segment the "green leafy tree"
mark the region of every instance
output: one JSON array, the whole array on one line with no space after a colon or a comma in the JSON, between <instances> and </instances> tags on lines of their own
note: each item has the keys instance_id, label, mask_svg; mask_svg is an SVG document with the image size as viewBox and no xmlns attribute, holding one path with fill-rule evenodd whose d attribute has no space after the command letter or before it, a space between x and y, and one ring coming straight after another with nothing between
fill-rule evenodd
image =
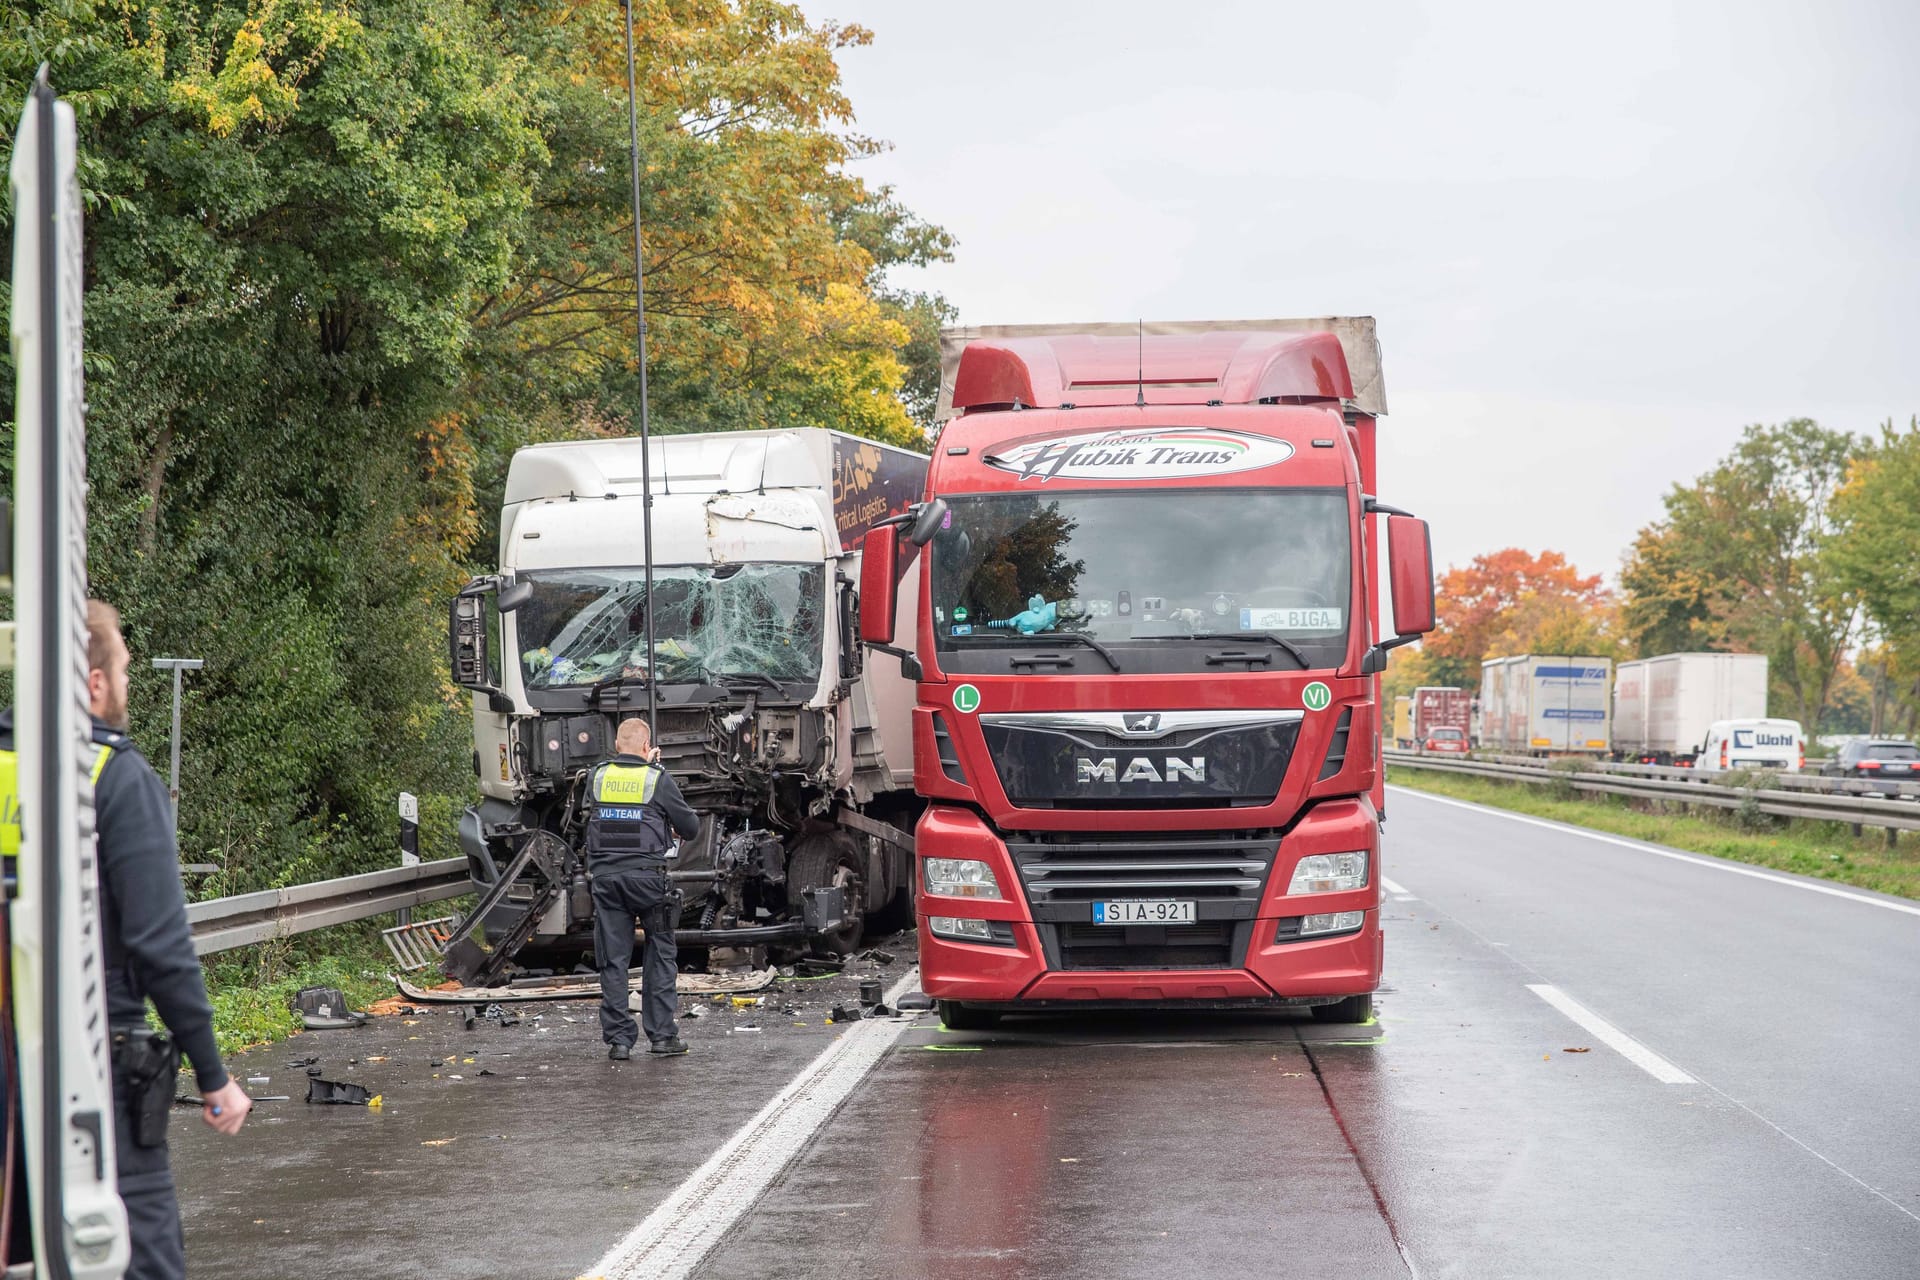
<instances>
[{"instance_id":1,"label":"green leafy tree","mask_svg":"<svg viewBox=\"0 0 1920 1280\"><path fill-rule=\"evenodd\" d=\"M1903 430L1884 423L1879 439L1860 451L1833 503L1839 530L1827 549L1827 561L1838 584L1856 594L1882 647L1862 661L1875 677L1872 723L1874 732L1896 718L1911 727L1920 700L1920 618L1920 419L1911 419ZM1889 716L1888 699L1900 707L1901 715Z\"/></svg>"},{"instance_id":2,"label":"green leafy tree","mask_svg":"<svg viewBox=\"0 0 1920 1280\"><path fill-rule=\"evenodd\" d=\"M1730 455L1691 485L1676 485L1665 498L1666 518L1641 531L1622 571L1623 617L1629 644L1642 656L1678 648L1759 652L1769 655L1773 713L1790 715L1817 732L1858 625L1860 596L1832 573L1827 557L1838 528L1834 498L1861 443L1855 437L1799 418L1782 424L1749 426Z\"/></svg>"}]
</instances>

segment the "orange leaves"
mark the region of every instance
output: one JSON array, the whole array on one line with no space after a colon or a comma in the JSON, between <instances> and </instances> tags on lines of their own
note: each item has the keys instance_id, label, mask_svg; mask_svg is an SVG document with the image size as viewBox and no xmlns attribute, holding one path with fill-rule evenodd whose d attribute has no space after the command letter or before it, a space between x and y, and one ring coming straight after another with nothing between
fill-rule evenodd
<instances>
[{"instance_id":1,"label":"orange leaves","mask_svg":"<svg viewBox=\"0 0 1920 1280\"><path fill-rule=\"evenodd\" d=\"M1424 644L1437 655L1476 663L1485 657L1528 652L1571 653L1611 653L1614 643L1613 603L1600 575L1583 576L1560 553L1548 550L1535 555L1517 547L1478 556L1465 568L1450 568L1440 579L1437 594L1439 628Z\"/></svg>"}]
</instances>

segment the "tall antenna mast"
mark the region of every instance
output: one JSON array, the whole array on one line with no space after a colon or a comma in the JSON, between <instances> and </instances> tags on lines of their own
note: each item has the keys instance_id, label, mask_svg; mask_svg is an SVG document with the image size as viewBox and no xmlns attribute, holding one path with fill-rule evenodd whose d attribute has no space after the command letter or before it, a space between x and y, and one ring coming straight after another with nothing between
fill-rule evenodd
<instances>
[{"instance_id":1,"label":"tall antenna mast","mask_svg":"<svg viewBox=\"0 0 1920 1280\"><path fill-rule=\"evenodd\" d=\"M1147 404L1144 395L1144 320L1137 320L1137 349L1138 363L1136 408L1145 408Z\"/></svg>"},{"instance_id":2,"label":"tall antenna mast","mask_svg":"<svg viewBox=\"0 0 1920 1280\"><path fill-rule=\"evenodd\" d=\"M641 214L641 177L637 127L637 98L632 0L621 0L625 23L625 42L629 105L631 195L633 222L639 385L639 423L642 442L643 518L643 553L645 580L644 635L647 657L647 721L650 740L657 740L657 713L653 616L652 612L653 564L651 528L650 438L648 413L647 342Z\"/></svg>"}]
</instances>

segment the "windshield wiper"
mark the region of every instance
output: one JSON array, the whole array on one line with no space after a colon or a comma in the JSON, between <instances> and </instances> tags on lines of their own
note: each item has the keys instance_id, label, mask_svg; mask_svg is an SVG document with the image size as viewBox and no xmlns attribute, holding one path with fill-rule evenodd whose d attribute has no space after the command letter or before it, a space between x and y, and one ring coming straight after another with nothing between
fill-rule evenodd
<instances>
[{"instance_id":1,"label":"windshield wiper","mask_svg":"<svg viewBox=\"0 0 1920 1280\"><path fill-rule=\"evenodd\" d=\"M723 687L740 682L756 682L776 692L784 692L784 684L777 678L761 672L717 672L702 667L702 672L710 681Z\"/></svg>"},{"instance_id":2,"label":"windshield wiper","mask_svg":"<svg viewBox=\"0 0 1920 1280\"><path fill-rule=\"evenodd\" d=\"M631 684L645 687L649 682L647 677L620 675L606 678L595 683L590 687L586 695L586 705L590 707L597 706L601 695L607 690Z\"/></svg>"},{"instance_id":3,"label":"windshield wiper","mask_svg":"<svg viewBox=\"0 0 1920 1280\"><path fill-rule=\"evenodd\" d=\"M1292 642L1274 633L1257 631L1253 632L1197 632L1183 638L1200 639L1254 639L1266 641L1280 648L1296 660L1301 669L1310 669L1313 664L1306 654Z\"/></svg>"},{"instance_id":4,"label":"windshield wiper","mask_svg":"<svg viewBox=\"0 0 1920 1280\"><path fill-rule=\"evenodd\" d=\"M1039 632L1030 634L988 632L981 638L1016 640L1037 645L1057 641L1066 641L1085 645L1099 654L1116 673L1123 669L1113 654L1104 644L1084 633L1067 631L1054 632Z\"/></svg>"}]
</instances>

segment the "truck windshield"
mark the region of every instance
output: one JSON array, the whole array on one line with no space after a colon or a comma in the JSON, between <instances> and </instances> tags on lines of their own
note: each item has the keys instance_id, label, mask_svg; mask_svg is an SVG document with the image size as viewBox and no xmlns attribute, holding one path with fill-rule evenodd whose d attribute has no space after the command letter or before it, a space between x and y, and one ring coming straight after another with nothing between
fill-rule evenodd
<instances>
[{"instance_id":1,"label":"truck windshield","mask_svg":"<svg viewBox=\"0 0 1920 1280\"><path fill-rule=\"evenodd\" d=\"M823 567L809 564L765 563L715 566L656 566L654 573L655 664L648 664L645 648L645 570L635 567L540 572L521 576L533 585L533 595L515 614L523 670L529 690L591 685L616 676L646 677L656 665L661 683L706 681L729 675L762 675L785 681L816 681L820 672L824 602Z\"/></svg>"},{"instance_id":2,"label":"truck windshield","mask_svg":"<svg viewBox=\"0 0 1920 1280\"><path fill-rule=\"evenodd\" d=\"M1221 648L1260 652L1273 670L1298 669L1302 654L1312 666L1336 666L1345 652L1351 609L1349 508L1342 490L1173 490L948 497L951 519L931 543L931 595L937 647L943 667L965 671L1030 670L1009 660L1074 632L1106 647L1125 671L1222 670L1205 659ZM1104 663L1077 644L1059 651L1080 666Z\"/></svg>"}]
</instances>

